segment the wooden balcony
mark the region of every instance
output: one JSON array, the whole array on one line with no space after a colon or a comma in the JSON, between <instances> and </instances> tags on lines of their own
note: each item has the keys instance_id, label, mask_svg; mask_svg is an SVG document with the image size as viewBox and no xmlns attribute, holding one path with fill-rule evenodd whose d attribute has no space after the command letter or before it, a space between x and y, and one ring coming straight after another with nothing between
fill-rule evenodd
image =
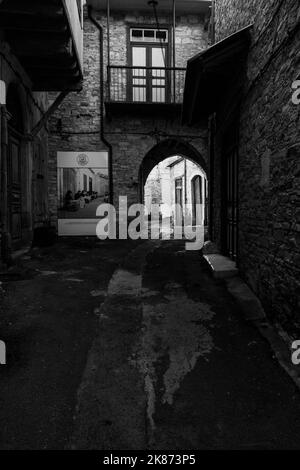
<instances>
[{"instance_id":1,"label":"wooden balcony","mask_svg":"<svg viewBox=\"0 0 300 470\"><path fill-rule=\"evenodd\" d=\"M3 40L9 44L12 51L24 68L32 81L34 90L41 91L48 91L75 90L81 87L83 63L82 0L3 0L0 6L0 29L4 34Z\"/></svg>"},{"instance_id":2,"label":"wooden balcony","mask_svg":"<svg viewBox=\"0 0 300 470\"><path fill-rule=\"evenodd\" d=\"M187 12L190 14L205 14L209 13L209 9L211 6L211 0L176 0L176 11L181 14L186 14ZM134 12L139 11L143 11L149 12L153 11L152 7L148 5L148 0L143 1L141 0L127 0L126 2L123 0L110 0L110 7L111 11L121 11L125 12L130 11ZM157 7L158 13L169 12L172 10L172 0L159 0ZM87 0L87 4L91 6L96 10L105 10L107 6L107 0Z\"/></svg>"},{"instance_id":3,"label":"wooden balcony","mask_svg":"<svg viewBox=\"0 0 300 470\"><path fill-rule=\"evenodd\" d=\"M139 112L152 114L171 113L180 113L182 107L186 68L156 67L146 67L118 66L114 65L108 67L107 74L107 84L105 104L107 112L110 114L121 111L135 113Z\"/></svg>"}]
</instances>

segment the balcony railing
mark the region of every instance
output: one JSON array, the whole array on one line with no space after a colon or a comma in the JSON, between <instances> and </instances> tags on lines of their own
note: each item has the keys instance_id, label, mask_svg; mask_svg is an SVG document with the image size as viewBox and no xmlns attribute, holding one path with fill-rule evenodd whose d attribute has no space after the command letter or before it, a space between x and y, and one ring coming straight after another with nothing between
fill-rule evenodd
<instances>
[{"instance_id":1,"label":"balcony railing","mask_svg":"<svg viewBox=\"0 0 300 470\"><path fill-rule=\"evenodd\" d=\"M107 73L107 102L150 104L182 104L183 98L186 68L176 68L121 66L109 66Z\"/></svg>"}]
</instances>

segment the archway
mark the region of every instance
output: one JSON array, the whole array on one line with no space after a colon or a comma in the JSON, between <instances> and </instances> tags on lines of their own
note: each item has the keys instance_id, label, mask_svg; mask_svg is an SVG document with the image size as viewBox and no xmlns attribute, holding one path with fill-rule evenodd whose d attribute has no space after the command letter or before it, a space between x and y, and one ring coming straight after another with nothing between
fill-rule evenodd
<instances>
[{"instance_id":1,"label":"archway","mask_svg":"<svg viewBox=\"0 0 300 470\"><path fill-rule=\"evenodd\" d=\"M190 225L207 225L206 209L207 205L207 186L206 163L201 154L191 145L182 141L168 139L156 145L145 157L142 163L139 171L140 197L140 202L144 204L148 214L152 213L155 205L159 204L161 208L160 213L162 218L167 218L171 217L172 224L177 225L182 223L182 215L184 210L185 224ZM196 217L196 207L198 212Z\"/></svg>"},{"instance_id":2,"label":"archway","mask_svg":"<svg viewBox=\"0 0 300 470\"><path fill-rule=\"evenodd\" d=\"M200 166L207 175L207 165L203 157L197 149L189 143L179 139L167 139L160 142L151 149L145 156L141 164L139 171L139 192L140 202L144 203L144 187L148 177L153 168L162 161L170 157L177 156L190 160Z\"/></svg>"}]
</instances>

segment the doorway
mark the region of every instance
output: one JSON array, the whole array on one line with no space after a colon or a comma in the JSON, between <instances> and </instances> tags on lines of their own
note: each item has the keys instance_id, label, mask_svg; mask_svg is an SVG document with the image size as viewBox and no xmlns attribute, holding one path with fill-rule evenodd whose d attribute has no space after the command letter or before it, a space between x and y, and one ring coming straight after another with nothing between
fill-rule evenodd
<instances>
[{"instance_id":1,"label":"doorway","mask_svg":"<svg viewBox=\"0 0 300 470\"><path fill-rule=\"evenodd\" d=\"M22 239L22 192L21 169L21 145L19 139L10 129L8 141L8 210L9 230L12 240L13 248L17 248Z\"/></svg>"},{"instance_id":2,"label":"doorway","mask_svg":"<svg viewBox=\"0 0 300 470\"><path fill-rule=\"evenodd\" d=\"M223 199L223 207L222 240L223 252L233 260L237 260L238 252L238 150L237 127L232 126L225 138L223 150Z\"/></svg>"},{"instance_id":3,"label":"doorway","mask_svg":"<svg viewBox=\"0 0 300 470\"><path fill-rule=\"evenodd\" d=\"M167 31L160 31L153 29L131 29L130 63L132 67L131 74L130 100L135 102L158 103L163 103L168 102L169 94L168 80L166 67L168 63L168 36Z\"/></svg>"},{"instance_id":4,"label":"doorway","mask_svg":"<svg viewBox=\"0 0 300 470\"><path fill-rule=\"evenodd\" d=\"M175 178L175 223L178 224L180 220L181 225L182 223L182 219L183 199L183 177Z\"/></svg>"},{"instance_id":5,"label":"doorway","mask_svg":"<svg viewBox=\"0 0 300 470\"><path fill-rule=\"evenodd\" d=\"M163 159L155 166L154 166L148 175L144 187L144 203L147 215L151 213L152 205L161 205L161 216L166 218L171 217L173 226L182 226L184 222L187 226L204 225L204 206L205 202L204 191L204 182L206 182L206 173L198 164L180 155L176 155Z\"/></svg>"},{"instance_id":6,"label":"doorway","mask_svg":"<svg viewBox=\"0 0 300 470\"><path fill-rule=\"evenodd\" d=\"M192 222L194 226L196 224L198 207L199 209L203 203L203 196L202 179L200 175L196 175L192 180L191 182L192 204Z\"/></svg>"},{"instance_id":7,"label":"doorway","mask_svg":"<svg viewBox=\"0 0 300 470\"><path fill-rule=\"evenodd\" d=\"M7 95L7 109L10 115L8 123L8 137L7 160L7 228L11 238L12 249L15 250L21 248L26 229L25 218L25 214L26 186L26 166L23 158L23 145L24 131L23 110L20 96L18 88L14 83L9 85Z\"/></svg>"}]
</instances>

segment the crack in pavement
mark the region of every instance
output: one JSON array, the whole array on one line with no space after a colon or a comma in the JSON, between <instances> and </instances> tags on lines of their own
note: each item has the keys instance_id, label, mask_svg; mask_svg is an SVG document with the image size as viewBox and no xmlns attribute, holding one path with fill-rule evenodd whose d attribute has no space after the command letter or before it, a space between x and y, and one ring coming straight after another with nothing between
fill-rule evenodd
<instances>
[{"instance_id":1,"label":"crack in pavement","mask_svg":"<svg viewBox=\"0 0 300 470\"><path fill-rule=\"evenodd\" d=\"M213 350L214 344L208 326L215 314L209 305L189 299L180 285L168 283L158 298L156 290L152 292L153 296L151 302L151 290L147 289L144 296L142 292L143 316L143 333L134 356L131 361L141 372L145 378L145 391L147 395L147 415L150 426L150 440L152 442L156 426L154 418L158 396L156 391L157 385L161 380L160 373L157 369L156 365L166 357L168 358L168 364L164 371L162 378L163 386L163 393L160 399L162 404L172 405L174 401L174 396L185 376L193 370L200 356L207 360L209 353Z\"/></svg>"}]
</instances>

